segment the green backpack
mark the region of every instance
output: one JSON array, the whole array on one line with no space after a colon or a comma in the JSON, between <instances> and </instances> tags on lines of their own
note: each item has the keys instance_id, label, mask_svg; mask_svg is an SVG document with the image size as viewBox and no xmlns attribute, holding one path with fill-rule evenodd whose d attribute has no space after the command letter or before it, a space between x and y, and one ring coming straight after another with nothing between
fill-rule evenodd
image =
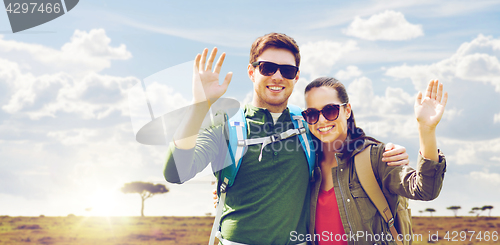
<instances>
[{"instance_id":1,"label":"green backpack","mask_svg":"<svg viewBox=\"0 0 500 245\"><path fill-rule=\"evenodd\" d=\"M370 156L371 146L369 146L355 156L355 165L359 180L364 190L376 207L381 215L387 223L393 238L398 245L406 245L411 244L413 235L411 217L411 209L408 208L408 199L405 197L399 196L399 200L395 220L386 199L378 184L372 168Z\"/></svg>"},{"instance_id":2,"label":"green backpack","mask_svg":"<svg viewBox=\"0 0 500 245\"><path fill-rule=\"evenodd\" d=\"M228 152L225 159L223 169L215 173L218 179L219 186L218 191L219 198L217 205L215 217L209 242L210 245L213 245L216 236L220 239L220 235L219 230L222 211L225 201L227 191L233 184L241 163L243 156L247 150L247 146L257 144L262 144L261 153L259 157L260 162L263 148L268 144L289 138L297 135L305 152L309 168L310 176L312 179L315 160L315 153L312 140L307 125L302 116L300 107L292 105L288 105L294 128L278 134L260 138L247 139L247 126L245 116L243 110L239 108L238 112L227 121L228 139L229 137L228 148Z\"/></svg>"}]
</instances>

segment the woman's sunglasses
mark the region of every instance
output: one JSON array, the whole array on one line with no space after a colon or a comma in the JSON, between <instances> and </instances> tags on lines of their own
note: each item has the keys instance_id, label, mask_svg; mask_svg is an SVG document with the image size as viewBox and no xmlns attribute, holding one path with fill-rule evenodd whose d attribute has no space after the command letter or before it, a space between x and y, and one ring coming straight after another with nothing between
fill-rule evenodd
<instances>
[{"instance_id":1,"label":"woman's sunglasses","mask_svg":"<svg viewBox=\"0 0 500 245\"><path fill-rule=\"evenodd\" d=\"M289 65L280 65L272 62L264 61L258 61L256 62L250 63L255 67L259 66L259 70L262 75L267 76L271 76L276 73L277 70L279 69L282 76L287 79L294 79L299 69L297 66Z\"/></svg>"},{"instance_id":2,"label":"woman's sunglasses","mask_svg":"<svg viewBox=\"0 0 500 245\"><path fill-rule=\"evenodd\" d=\"M321 114L324 114L323 115L327 120L332 121L336 120L339 116L340 106L346 105L348 103L344 103L339 105L337 104L330 104L326 105L320 110L315 109L313 108L309 108L306 110L302 112L303 117L308 124L313 125L317 123Z\"/></svg>"}]
</instances>

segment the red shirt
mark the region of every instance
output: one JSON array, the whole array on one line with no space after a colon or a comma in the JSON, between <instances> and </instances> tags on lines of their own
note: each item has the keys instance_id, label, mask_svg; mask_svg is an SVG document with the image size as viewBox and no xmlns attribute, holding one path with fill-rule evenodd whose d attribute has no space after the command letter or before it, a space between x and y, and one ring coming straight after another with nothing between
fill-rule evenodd
<instances>
[{"instance_id":1,"label":"red shirt","mask_svg":"<svg viewBox=\"0 0 500 245\"><path fill-rule=\"evenodd\" d=\"M320 235L315 237L317 241L319 237L319 245L324 245L337 244L348 245L347 241L343 241L342 237L345 233L340 215L334 189L333 186L329 191L325 191L321 189L318 196L316 212L315 224L316 234ZM345 235L344 238L348 238Z\"/></svg>"}]
</instances>

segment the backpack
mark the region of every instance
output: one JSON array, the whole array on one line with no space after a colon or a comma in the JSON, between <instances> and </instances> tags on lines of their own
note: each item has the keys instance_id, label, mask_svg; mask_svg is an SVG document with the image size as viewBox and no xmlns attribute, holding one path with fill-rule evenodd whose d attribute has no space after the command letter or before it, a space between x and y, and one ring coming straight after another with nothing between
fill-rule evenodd
<instances>
[{"instance_id":1,"label":"backpack","mask_svg":"<svg viewBox=\"0 0 500 245\"><path fill-rule=\"evenodd\" d=\"M247 139L247 128L246 119L242 108L240 108L236 114L227 121L228 152L224 162L224 168L216 173L219 185L218 191L219 197L217 205L215 217L209 242L210 245L214 244L215 235L221 240L219 229L222 211L225 201L227 189L233 185L243 157L249 145L262 144L259 160L262 161L262 152L265 146L269 144L295 136L298 136L302 146L306 155L310 177L312 180L315 161L315 152L312 140L307 125L302 116L300 107L292 105L288 105L288 107L294 128L278 134L260 138Z\"/></svg>"},{"instance_id":2,"label":"backpack","mask_svg":"<svg viewBox=\"0 0 500 245\"><path fill-rule=\"evenodd\" d=\"M361 184L366 193L388 225L391 235L398 245L405 245L412 244L412 239L413 235L411 217L411 209L408 208L408 199L405 197L399 196L398 205L397 204L395 220L386 199L379 186L374 174L371 164L371 159L370 157L371 145L355 156L355 166Z\"/></svg>"}]
</instances>

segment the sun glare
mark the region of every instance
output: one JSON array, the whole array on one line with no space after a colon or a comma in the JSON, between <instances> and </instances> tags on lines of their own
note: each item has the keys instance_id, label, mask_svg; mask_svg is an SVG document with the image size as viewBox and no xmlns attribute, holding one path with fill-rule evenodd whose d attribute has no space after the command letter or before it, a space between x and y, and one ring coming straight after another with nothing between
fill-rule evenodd
<instances>
[{"instance_id":1,"label":"sun glare","mask_svg":"<svg viewBox=\"0 0 500 245\"><path fill-rule=\"evenodd\" d=\"M85 210L87 211L89 216L117 216L116 210L118 203L116 199L116 190L98 190L89 196L88 201L88 206Z\"/></svg>"}]
</instances>

